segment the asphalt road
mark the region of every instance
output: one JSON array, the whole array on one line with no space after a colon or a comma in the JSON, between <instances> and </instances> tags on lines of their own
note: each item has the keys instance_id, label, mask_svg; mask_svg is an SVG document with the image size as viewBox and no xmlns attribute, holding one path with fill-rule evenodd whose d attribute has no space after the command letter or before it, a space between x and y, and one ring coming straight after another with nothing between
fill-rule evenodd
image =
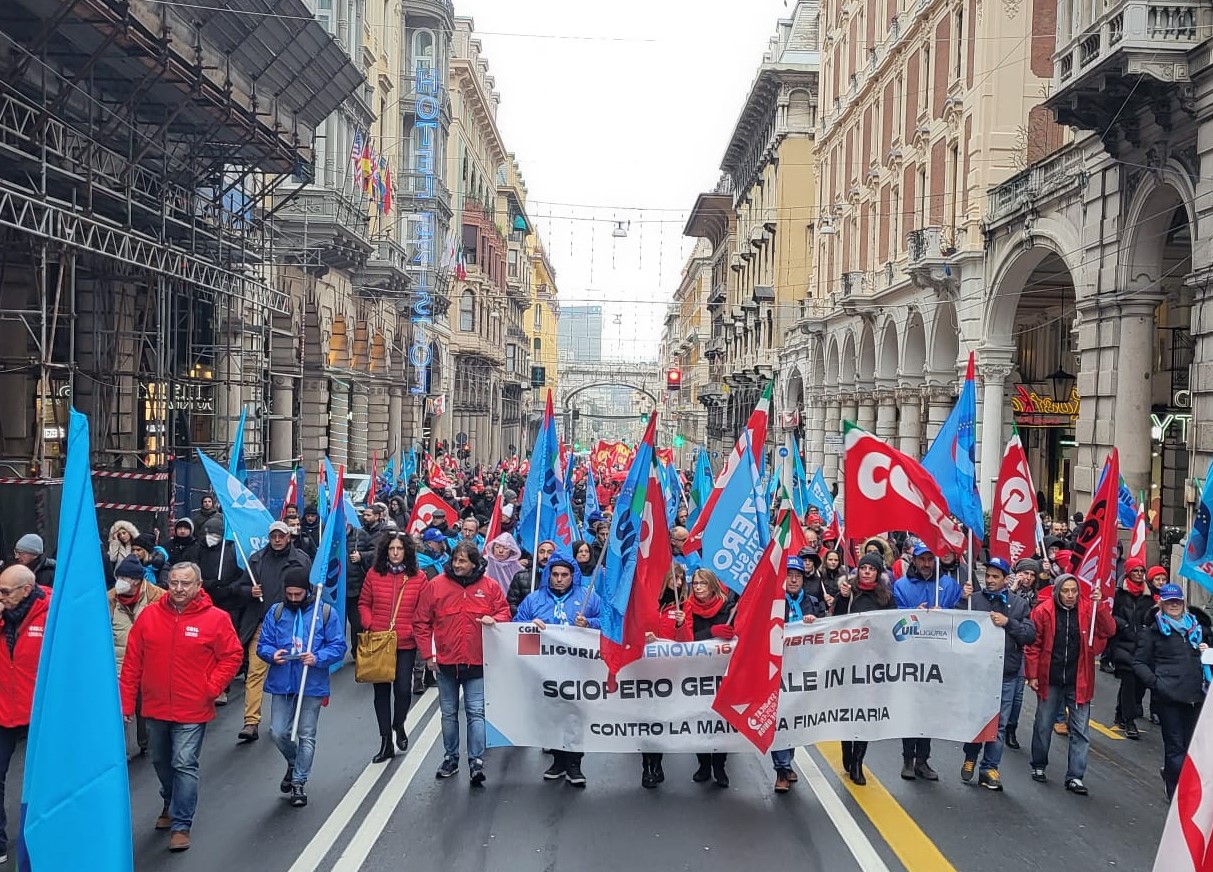
<instances>
[{"instance_id":1,"label":"asphalt road","mask_svg":"<svg viewBox=\"0 0 1213 872\"><path fill-rule=\"evenodd\" d=\"M1157 729L1143 723L1143 739L1136 743L1095 731L1087 781L1092 795L1080 798L1063 790L1065 739L1055 738L1049 785L1034 784L1029 778L1027 749L1006 752L1001 770L1007 790L999 795L959 781L960 746L938 742L931 761L942 777L936 784L900 780L900 745L895 742L876 743L869 749L870 785L857 789L838 777L836 745L798 751L799 782L788 796L773 795L770 762L754 753L730 757L731 789L692 783L693 755L666 755L666 782L657 790L640 789L638 756L596 754L585 759L586 790L540 779L549 759L537 749L490 750L486 788L470 789L465 768L456 778L437 782L433 775L441 758L435 690L413 700L409 752L382 766L368 763L378 744L369 688L355 685L350 667L334 679L334 698L321 715L318 752L306 809L292 809L277 790L284 766L267 733L252 745L236 745L241 719L239 686L206 735L202 764L202 788L190 852L169 855L166 836L151 827L160 807L154 771L146 757L130 764L137 870L182 872L312 872L316 870L411 870L415 872L615 871L630 868L735 870L754 865L821 872L941 872L1110 869L1149 872L1166 813L1158 773L1162 751ZM1094 721L1110 724L1115 692L1115 681L1101 674ZM9 776L8 816L15 821L21 770L17 759ZM1021 735L1029 733L1033 704L1027 701Z\"/></svg>"}]
</instances>

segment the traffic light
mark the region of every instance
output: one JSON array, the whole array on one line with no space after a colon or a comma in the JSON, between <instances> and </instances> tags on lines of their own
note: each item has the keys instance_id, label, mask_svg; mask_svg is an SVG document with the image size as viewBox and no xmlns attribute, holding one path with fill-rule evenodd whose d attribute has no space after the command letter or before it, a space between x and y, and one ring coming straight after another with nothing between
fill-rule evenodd
<instances>
[{"instance_id":1,"label":"traffic light","mask_svg":"<svg viewBox=\"0 0 1213 872\"><path fill-rule=\"evenodd\" d=\"M640 414L640 422L643 424L647 424L649 420L649 412L644 412Z\"/></svg>"},{"instance_id":2,"label":"traffic light","mask_svg":"<svg viewBox=\"0 0 1213 872\"><path fill-rule=\"evenodd\" d=\"M674 434L672 441L672 446L675 448L682 448L685 444L685 438L680 434Z\"/></svg>"},{"instance_id":3,"label":"traffic light","mask_svg":"<svg viewBox=\"0 0 1213 872\"><path fill-rule=\"evenodd\" d=\"M679 391L681 387L682 377L681 369L674 367L666 371L667 391Z\"/></svg>"}]
</instances>

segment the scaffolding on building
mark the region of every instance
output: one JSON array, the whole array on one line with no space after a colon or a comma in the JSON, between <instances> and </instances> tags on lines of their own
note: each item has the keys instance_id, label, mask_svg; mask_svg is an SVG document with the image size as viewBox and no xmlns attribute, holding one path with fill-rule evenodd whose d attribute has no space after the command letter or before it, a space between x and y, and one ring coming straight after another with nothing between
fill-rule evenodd
<instances>
[{"instance_id":1,"label":"scaffolding on building","mask_svg":"<svg viewBox=\"0 0 1213 872\"><path fill-rule=\"evenodd\" d=\"M274 361L297 358L291 325L297 298L281 279L275 244L274 207L290 194L290 179L308 172L314 129L363 79L300 0L200 0L186 8L139 0L8 0L0 13L0 349L0 469L17 479L51 480L61 471L68 406L73 405L90 417L93 468L155 473L134 490L129 479L97 479L98 503L164 508L169 502L168 464L198 448L225 454L240 409L248 403L265 423ZM0 539L31 528L27 519L0 512ZM252 457L263 455L264 427L249 427L245 448ZM124 482L123 499L110 499L106 482Z\"/></svg>"}]
</instances>

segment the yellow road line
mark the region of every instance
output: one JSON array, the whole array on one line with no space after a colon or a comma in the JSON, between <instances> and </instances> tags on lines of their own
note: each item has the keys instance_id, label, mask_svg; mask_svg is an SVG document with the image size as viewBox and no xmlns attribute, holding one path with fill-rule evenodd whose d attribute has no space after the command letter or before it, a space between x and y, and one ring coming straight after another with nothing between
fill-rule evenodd
<instances>
[{"instance_id":1,"label":"yellow road line","mask_svg":"<svg viewBox=\"0 0 1213 872\"><path fill-rule=\"evenodd\" d=\"M1089 726L1105 736L1114 740L1124 740L1125 736L1122 735L1110 728L1093 720L1089 720Z\"/></svg>"},{"instance_id":2,"label":"yellow road line","mask_svg":"<svg viewBox=\"0 0 1213 872\"><path fill-rule=\"evenodd\" d=\"M866 769L867 785L862 787L855 785L846 777L842 766L840 742L827 742L816 746L840 778L843 784L908 872L956 872L955 868L932 841L875 776L870 769Z\"/></svg>"}]
</instances>

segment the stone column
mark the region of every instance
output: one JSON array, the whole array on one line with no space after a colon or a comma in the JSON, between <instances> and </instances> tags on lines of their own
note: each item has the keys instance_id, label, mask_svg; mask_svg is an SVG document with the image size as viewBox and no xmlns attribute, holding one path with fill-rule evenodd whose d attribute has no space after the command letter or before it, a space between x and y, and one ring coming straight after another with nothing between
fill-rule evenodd
<instances>
[{"instance_id":1,"label":"stone column","mask_svg":"<svg viewBox=\"0 0 1213 872\"><path fill-rule=\"evenodd\" d=\"M927 404L926 447L932 442L950 413L956 398L952 374L936 374L931 377L924 388L924 394Z\"/></svg>"},{"instance_id":2,"label":"stone column","mask_svg":"<svg viewBox=\"0 0 1213 872\"><path fill-rule=\"evenodd\" d=\"M870 389L859 396L857 416L857 425L868 432L874 432L876 423L876 398Z\"/></svg>"},{"instance_id":3,"label":"stone column","mask_svg":"<svg viewBox=\"0 0 1213 872\"><path fill-rule=\"evenodd\" d=\"M1120 332L1114 392L1116 407L1114 418L1114 443L1118 449L1121 476L1132 493L1150 492L1152 461L1152 448L1150 418L1152 403L1152 357L1155 339L1155 310L1161 298L1151 295L1135 296L1119 302Z\"/></svg>"},{"instance_id":4,"label":"stone column","mask_svg":"<svg viewBox=\"0 0 1213 872\"><path fill-rule=\"evenodd\" d=\"M994 492L1004 447L1005 386L1007 377L1013 369L1010 359L1015 350L1008 348L1004 349L984 348L977 354L980 361L978 368L982 379L981 430L977 435L980 472L978 480L979 492L983 506L992 506Z\"/></svg>"},{"instance_id":5,"label":"stone column","mask_svg":"<svg viewBox=\"0 0 1213 872\"><path fill-rule=\"evenodd\" d=\"M351 384L350 401L350 427L348 435L349 449L348 465L352 468L369 472L371 456L368 439L369 431L369 396L368 385L360 380Z\"/></svg>"},{"instance_id":6,"label":"stone column","mask_svg":"<svg viewBox=\"0 0 1213 872\"><path fill-rule=\"evenodd\" d=\"M896 400L900 414L898 425L898 449L916 460L921 457L922 425L922 395L921 388L903 388L896 393Z\"/></svg>"},{"instance_id":7,"label":"stone column","mask_svg":"<svg viewBox=\"0 0 1213 872\"><path fill-rule=\"evenodd\" d=\"M319 461L329 449L330 422L329 417L329 402L330 398L329 381L324 378L306 378L302 380L300 411L300 425L301 445L305 460L305 464L309 470L315 470Z\"/></svg>"},{"instance_id":8,"label":"stone column","mask_svg":"<svg viewBox=\"0 0 1213 872\"><path fill-rule=\"evenodd\" d=\"M368 408L367 412L368 428L368 450L373 453L377 452L379 460L378 469L382 470L386 467L388 460L394 456L390 449L389 422L390 417L388 387L381 382L374 382L368 386Z\"/></svg>"},{"instance_id":9,"label":"stone column","mask_svg":"<svg viewBox=\"0 0 1213 872\"><path fill-rule=\"evenodd\" d=\"M350 421L350 383L330 376L329 381L329 393L327 429L328 435L327 443L329 456L334 465L343 464L350 465L351 449L349 443Z\"/></svg>"},{"instance_id":10,"label":"stone column","mask_svg":"<svg viewBox=\"0 0 1213 872\"><path fill-rule=\"evenodd\" d=\"M824 426L822 442L822 456L821 465L826 482L831 485L837 480L840 472L842 455L837 443L840 438L842 407L838 397L835 395L826 401L824 416Z\"/></svg>"},{"instance_id":11,"label":"stone column","mask_svg":"<svg viewBox=\"0 0 1213 872\"><path fill-rule=\"evenodd\" d=\"M403 418L404 402L403 398L404 390L400 385L394 385L388 388L387 421L387 446L389 454L394 457L403 448L407 448L407 442L404 432L404 423Z\"/></svg>"},{"instance_id":12,"label":"stone column","mask_svg":"<svg viewBox=\"0 0 1213 872\"><path fill-rule=\"evenodd\" d=\"M875 436L895 446L895 438L897 434L897 394L890 388L882 388L875 393L876 409Z\"/></svg>"},{"instance_id":13,"label":"stone column","mask_svg":"<svg viewBox=\"0 0 1213 872\"><path fill-rule=\"evenodd\" d=\"M812 475L814 470L823 466L824 444L826 433L826 419L827 415L825 399L819 395L814 395L806 399L806 412L809 417L806 428L806 442L804 459L807 474Z\"/></svg>"},{"instance_id":14,"label":"stone column","mask_svg":"<svg viewBox=\"0 0 1213 872\"><path fill-rule=\"evenodd\" d=\"M270 462L280 462L295 458L294 435L294 380L287 376L272 376L272 402L273 416L270 422L270 447L266 460Z\"/></svg>"}]
</instances>

